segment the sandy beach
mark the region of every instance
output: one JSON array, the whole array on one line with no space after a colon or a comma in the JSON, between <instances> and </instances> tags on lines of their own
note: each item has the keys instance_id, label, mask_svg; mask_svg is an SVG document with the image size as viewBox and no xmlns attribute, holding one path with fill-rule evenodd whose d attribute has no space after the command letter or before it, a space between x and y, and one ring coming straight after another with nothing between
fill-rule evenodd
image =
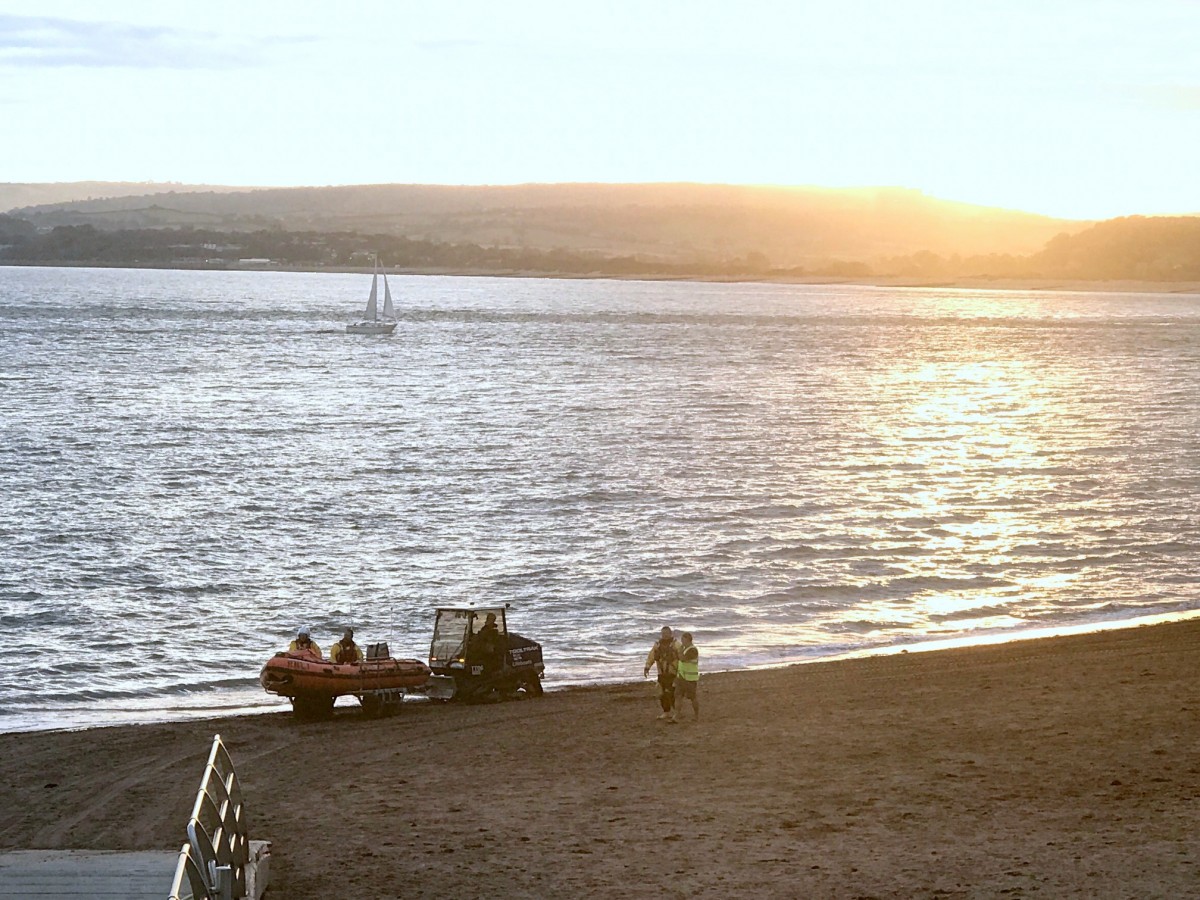
<instances>
[{"instance_id":1,"label":"sandy beach","mask_svg":"<svg viewBox=\"0 0 1200 900\"><path fill-rule=\"evenodd\" d=\"M485 706L413 704L396 717L369 721L349 707L330 723L298 724L286 713L158 725L0 735L0 848L177 849L212 735L220 732L238 765L251 815L251 836L275 842L270 896L278 898L381 897L1071 897L1180 897L1200 895L1200 620L1090 634L705 676L701 681L702 721L661 724L649 682L550 693L542 699Z\"/></svg>"}]
</instances>

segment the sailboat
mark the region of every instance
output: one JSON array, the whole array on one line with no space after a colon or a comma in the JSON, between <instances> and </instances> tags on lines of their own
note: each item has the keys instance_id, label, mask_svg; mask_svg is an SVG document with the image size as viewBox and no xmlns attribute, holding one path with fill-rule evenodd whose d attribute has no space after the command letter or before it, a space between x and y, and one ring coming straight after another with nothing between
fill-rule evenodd
<instances>
[{"instance_id":1,"label":"sailboat","mask_svg":"<svg viewBox=\"0 0 1200 900\"><path fill-rule=\"evenodd\" d=\"M376 256L371 290L362 321L346 326L346 332L350 334L377 335L391 334L396 327L394 308L386 273L383 273L384 291L384 302L382 316L378 312L378 285L380 269Z\"/></svg>"}]
</instances>

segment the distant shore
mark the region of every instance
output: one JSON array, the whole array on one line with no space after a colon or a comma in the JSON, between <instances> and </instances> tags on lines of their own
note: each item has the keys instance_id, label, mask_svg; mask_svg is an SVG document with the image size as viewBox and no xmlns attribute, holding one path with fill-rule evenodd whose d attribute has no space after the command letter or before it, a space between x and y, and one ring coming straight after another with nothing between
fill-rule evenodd
<instances>
[{"instance_id":1,"label":"distant shore","mask_svg":"<svg viewBox=\"0 0 1200 900\"><path fill-rule=\"evenodd\" d=\"M453 277L532 278L575 280L659 281L739 284L854 285L888 288L1018 291L1200 294L1200 281L1082 280L1067 279L993 278L927 279L895 276L878 276L866 277L769 275L753 276L718 276L706 274L680 274L664 275L651 273L622 275L530 271L443 269L388 267L386 272L395 275ZM13 262L0 262L0 267L61 268L105 268L196 271L296 272L301 273L372 273L372 268L347 266L329 267L276 265L244 265L232 264L223 266L183 265L112 264L91 262Z\"/></svg>"},{"instance_id":2,"label":"distant shore","mask_svg":"<svg viewBox=\"0 0 1200 900\"><path fill-rule=\"evenodd\" d=\"M271 893L296 900L365 893L419 897L528 897L750 896L769 897L1187 896L1200 878L1195 836L1200 826L1200 678L1200 619L990 646L861 658L701 677L702 720L671 726L658 721L650 682L568 690L534 700L476 707L413 705L394 718L368 721L349 709L329 723L297 724L285 713L156 725L0 735L0 778L8 801L0 812L0 848L174 849L179 845L211 735L219 731L230 747L245 790L253 836L274 841Z\"/></svg>"}]
</instances>

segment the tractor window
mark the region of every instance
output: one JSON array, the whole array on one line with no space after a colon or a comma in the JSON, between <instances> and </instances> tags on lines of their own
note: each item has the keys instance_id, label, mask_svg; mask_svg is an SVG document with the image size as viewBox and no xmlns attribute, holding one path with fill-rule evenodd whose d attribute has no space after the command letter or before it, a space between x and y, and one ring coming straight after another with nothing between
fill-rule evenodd
<instances>
[{"instance_id":1,"label":"tractor window","mask_svg":"<svg viewBox=\"0 0 1200 900\"><path fill-rule=\"evenodd\" d=\"M440 611L436 621L430 652L431 662L436 661L446 664L464 657L464 644L467 630L470 626L470 613L466 611Z\"/></svg>"},{"instance_id":2,"label":"tractor window","mask_svg":"<svg viewBox=\"0 0 1200 900\"><path fill-rule=\"evenodd\" d=\"M494 610L481 609L483 610L474 610L474 616L471 627L472 633L477 635L485 626L489 615L494 616L494 621L495 629L501 634L507 634L504 614L503 610L492 609Z\"/></svg>"}]
</instances>

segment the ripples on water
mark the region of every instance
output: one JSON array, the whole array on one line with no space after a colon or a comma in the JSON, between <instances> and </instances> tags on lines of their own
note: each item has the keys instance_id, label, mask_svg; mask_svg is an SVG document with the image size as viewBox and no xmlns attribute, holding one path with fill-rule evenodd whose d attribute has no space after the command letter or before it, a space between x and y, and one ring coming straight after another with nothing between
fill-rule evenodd
<instances>
[{"instance_id":1,"label":"ripples on water","mask_svg":"<svg viewBox=\"0 0 1200 900\"><path fill-rule=\"evenodd\" d=\"M0 669L0 730L276 705L255 684L260 663L306 623L328 644L352 621L361 640L387 639L402 654L424 657L436 605L512 602L510 627L544 642L550 683L631 678L662 623L693 630L710 669L803 659L912 641L1102 621L1199 607L1200 297L1181 296L446 278L395 278L401 325L389 339L346 336L341 328L358 314L370 280L361 275L0 268L0 627L11 643Z\"/></svg>"}]
</instances>

